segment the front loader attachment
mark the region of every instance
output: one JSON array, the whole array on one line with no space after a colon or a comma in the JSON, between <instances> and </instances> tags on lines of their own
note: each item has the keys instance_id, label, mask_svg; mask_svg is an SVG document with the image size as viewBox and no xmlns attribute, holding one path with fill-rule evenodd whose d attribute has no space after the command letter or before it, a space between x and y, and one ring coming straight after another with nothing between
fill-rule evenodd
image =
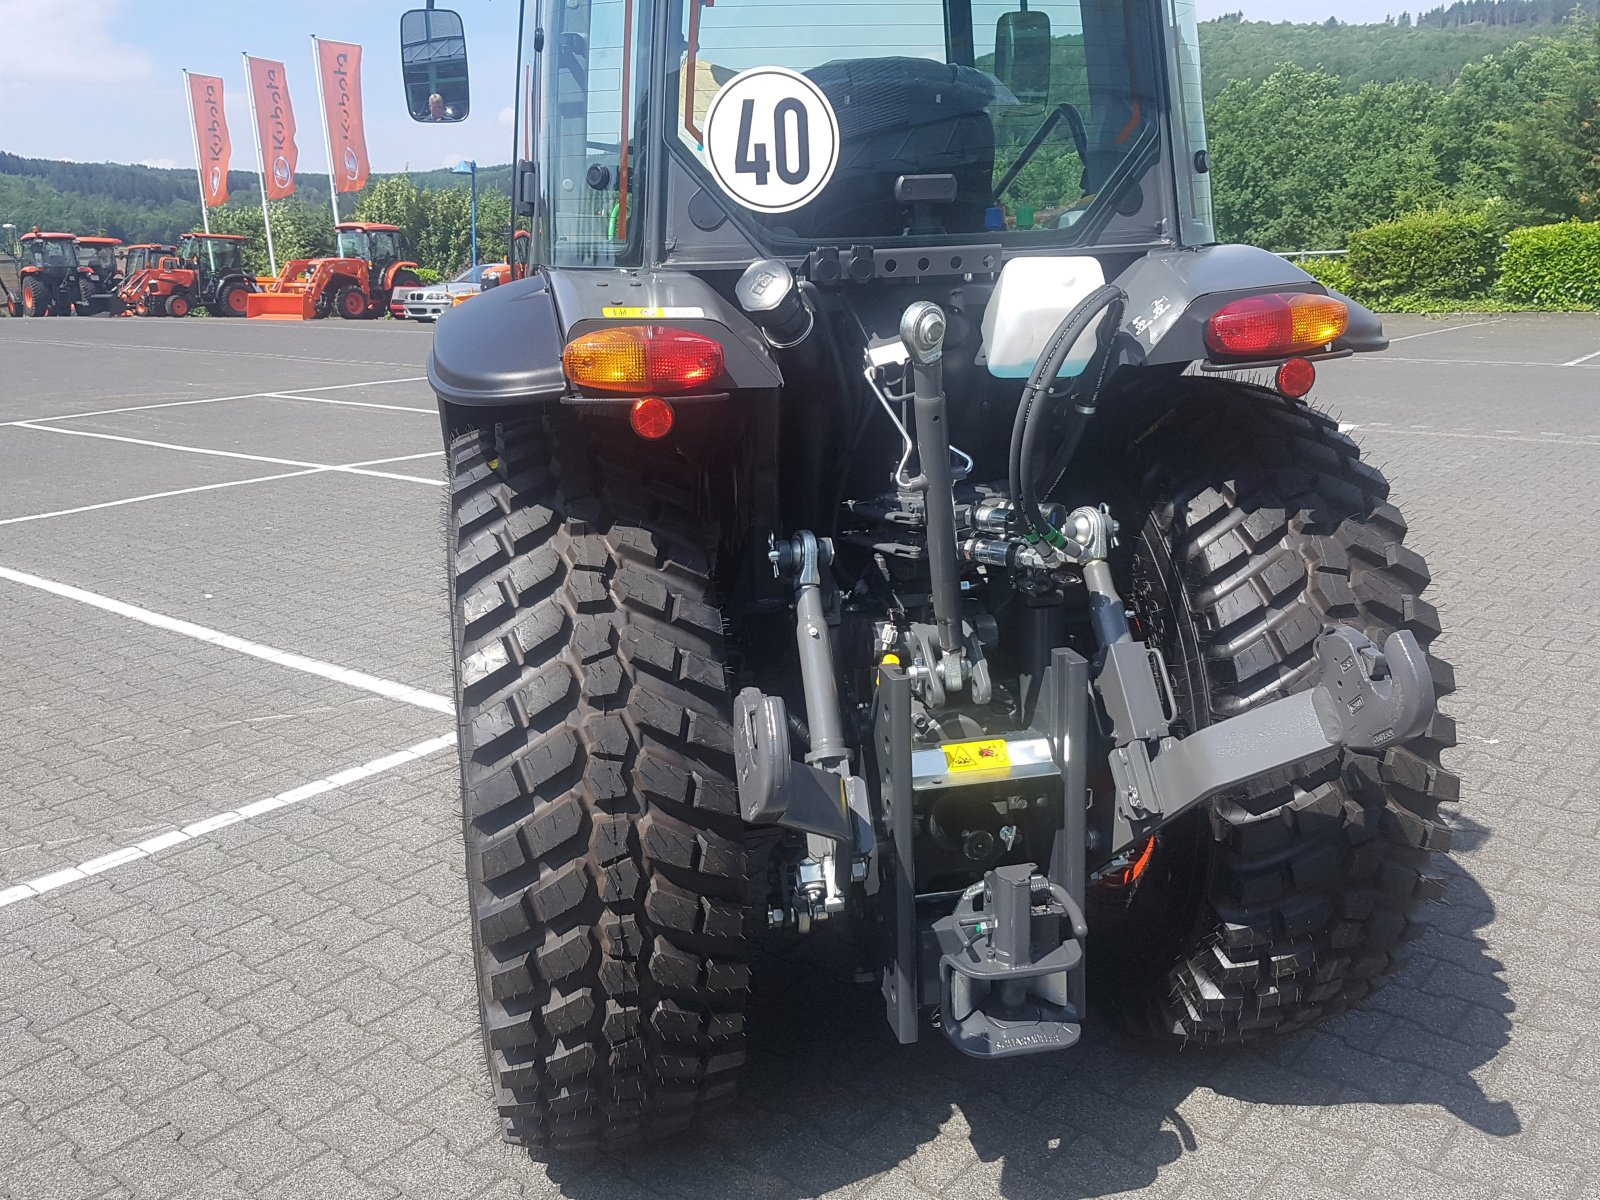
<instances>
[{"instance_id":1,"label":"front loader attachment","mask_svg":"<svg viewBox=\"0 0 1600 1200\"><path fill-rule=\"evenodd\" d=\"M312 320L315 315L312 297L306 292L285 292L264 291L250 293L247 297L246 317L250 318L287 321Z\"/></svg>"}]
</instances>

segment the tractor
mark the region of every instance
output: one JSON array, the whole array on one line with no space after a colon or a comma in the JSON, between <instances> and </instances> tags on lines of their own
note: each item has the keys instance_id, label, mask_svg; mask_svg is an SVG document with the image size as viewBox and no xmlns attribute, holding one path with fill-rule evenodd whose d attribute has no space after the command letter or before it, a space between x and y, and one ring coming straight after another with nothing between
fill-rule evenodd
<instances>
[{"instance_id":1,"label":"tractor","mask_svg":"<svg viewBox=\"0 0 1600 1200\"><path fill-rule=\"evenodd\" d=\"M22 266L19 273L20 283L16 304L24 317L71 316L83 298L82 277L75 234L59 232L42 232L36 227L20 238Z\"/></svg>"},{"instance_id":2,"label":"tractor","mask_svg":"<svg viewBox=\"0 0 1600 1200\"><path fill-rule=\"evenodd\" d=\"M160 268L176 268L176 247L169 244L154 244L142 243L129 246L125 251L122 279L118 292L122 315L145 315L144 301L147 294L146 287Z\"/></svg>"},{"instance_id":3,"label":"tractor","mask_svg":"<svg viewBox=\"0 0 1600 1200\"><path fill-rule=\"evenodd\" d=\"M117 250L122 244L121 239L107 236L80 236L76 240L79 269L79 283L80 295L75 304L77 315L90 315L96 312L109 312L115 315L122 313L119 291L125 276L118 264Z\"/></svg>"},{"instance_id":4,"label":"tractor","mask_svg":"<svg viewBox=\"0 0 1600 1200\"><path fill-rule=\"evenodd\" d=\"M245 268L241 257L247 239L241 235L190 232L183 235L173 258L157 256L137 294L130 302L140 315L186 317L197 305L217 317L245 317L248 296L258 288L255 279Z\"/></svg>"},{"instance_id":5,"label":"tractor","mask_svg":"<svg viewBox=\"0 0 1600 1200\"><path fill-rule=\"evenodd\" d=\"M781 1008L750 1005L754 948L832 934L844 971L874 983L895 1041L934 1039L984 1061L1050 1054L1066 1074L1087 1021L1118 1021L1149 1041L1201 1048L1287 1036L1353 1009L1395 968L1441 884L1455 727L1436 702L1453 687L1421 559L1382 474L1309 398L1319 372L1389 345L1378 317L1278 256L1214 237L1195 6L1185 0L931 0L813 7L746 0L524 0L512 201L532 231L531 269L439 322L429 361L449 463L446 548L465 858L482 1047L504 1136L542 1150L627 1146L680 1132L734 1097L751 1021ZM1015 1086L1052 1086L1035 1065Z\"/></svg>"},{"instance_id":6,"label":"tractor","mask_svg":"<svg viewBox=\"0 0 1600 1200\"><path fill-rule=\"evenodd\" d=\"M309 311L307 315L322 318L334 314L351 320L381 315L391 310L391 298L398 290L420 286L416 263L408 259L404 236L398 226L363 222L342 222L336 225L336 251L333 257L287 261L268 294L298 296ZM277 307L263 297L263 310Z\"/></svg>"}]
</instances>

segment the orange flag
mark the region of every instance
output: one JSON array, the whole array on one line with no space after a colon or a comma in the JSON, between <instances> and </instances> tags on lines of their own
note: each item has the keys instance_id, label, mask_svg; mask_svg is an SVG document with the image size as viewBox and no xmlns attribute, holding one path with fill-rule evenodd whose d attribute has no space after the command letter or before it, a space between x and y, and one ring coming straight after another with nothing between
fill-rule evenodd
<instances>
[{"instance_id":1,"label":"orange flag","mask_svg":"<svg viewBox=\"0 0 1600 1200\"><path fill-rule=\"evenodd\" d=\"M229 198L228 183L231 155L231 145L224 108L222 78L189 73L188 78L195 131L202 192L206 207L215 207L225 204Z\"/></svg>"},{"instance_id":2,"label":"orange flag","mask_svg":"<svg viewBox=\"0 0 1600 1200\"><path fill-rule=\"evenodd\" d=\"M332 156L331 173L337 192L356 192L364 186L369 176L369 163L364 131L361 83L361 46L319 39L317 43L326 120Z\"/></svg>"},{"instance_id":3,"label":"orange flag","mask_svg":"<svg viewBox=\"0 0 1600 1200\"><path fill-rule=\"evenodd\" d=\"M297 129L287 86L285 68L281 62L250 57L249 71L263 160L266 191L268 199L284 198L295 192L298 152L295 137Z\"/></svg>"}]
</instances>

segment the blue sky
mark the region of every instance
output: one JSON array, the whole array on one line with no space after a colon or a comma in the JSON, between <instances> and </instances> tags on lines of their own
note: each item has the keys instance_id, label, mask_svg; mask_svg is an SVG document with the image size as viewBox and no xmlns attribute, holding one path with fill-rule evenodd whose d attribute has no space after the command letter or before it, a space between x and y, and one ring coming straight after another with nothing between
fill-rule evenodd
<instances>
[{"instance_id":1,"label":"blue sky","mask_svg":"<svg viewBox=\"0 0 1600 1200\"><path fill-rule=\"evenodd\" d=\"M193 160L180 68L224 76L236 169L253 168L254 154L243 87L242 52L285 61L296 113L302 174L325 169L309 34L364 45L364 86L369 150L375 170L434 169L469 157L491 164L509 159L518 0L453 0L466 22L472 73L473 115L458 125L413 124L403 111L397 48L399 13L411 4L390 0L0 0L0 46L6 47L0 71L0 150L31 156L189 167ZM1199 0L1202 18L1236 10L1261 20L1320 20L1335 12L1344 21L1379 20L1399 8L1389 0ZM19 47L61 46L60 54L19 52Z\"/></svg>"}]
</instances>

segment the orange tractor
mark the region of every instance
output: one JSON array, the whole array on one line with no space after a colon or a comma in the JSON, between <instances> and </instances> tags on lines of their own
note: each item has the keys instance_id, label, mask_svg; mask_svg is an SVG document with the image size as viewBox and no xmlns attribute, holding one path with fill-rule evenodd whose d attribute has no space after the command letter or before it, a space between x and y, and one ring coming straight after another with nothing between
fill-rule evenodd
<instances>
[{"instance_id":1,"label":"orange tractor","mask_svg":"<svg viewBox=\"0 0 1600 1200\"><path fill-rule=\"evenodd\" d=\"M81 275L75 234L60 232L42 232L36 227L20 238L21 247L18 294L12 305L20 316L34 317L73 315L75 304L82 300Z\"/></svg>"},{"instance_id":2,"label":"orange tractor","mask_svg":"<svg viewBox=\"0 0 1600 1200\"><path fill-rule=\"evenodd\" d=\"M329 258L290 260L267 289L249 298L249 316L285 319L320 318L335 314L348 320L381 315L389 309L391 296L398 290L421 286L416 263L406 258L405 242L399 226L360 222L342 222L336 226L337 254Z\"/></svg>"},{"instance_id":3,"label":"orange tractor","mask_svg":"<svg viewBox=\"0 0 1600 1200\"><path fill-rule=\"evenodd\" d=\"M172 245L142 243L129 246L125 251L122 278L117 294L122 315L144 315L142 298L146 295L146 286L166 259L167 267L176 267L176 247Z\"/></svg>"},{"instance_id":4,"label":"orange tractor","mask_svg":"<svg viewBox=\"0 0 1600 1200\"><path fill-rule=\"evenodd\" d=\"M198 306L219 317L245 317L248 297L258 287L254 278L244 269L242 254L246 239L241 235L194 233L183 234L174 257L157 256L154 264L143 272L144 279L126 300L138 315L185 317Z\"/></svg>"}]
</instances>

